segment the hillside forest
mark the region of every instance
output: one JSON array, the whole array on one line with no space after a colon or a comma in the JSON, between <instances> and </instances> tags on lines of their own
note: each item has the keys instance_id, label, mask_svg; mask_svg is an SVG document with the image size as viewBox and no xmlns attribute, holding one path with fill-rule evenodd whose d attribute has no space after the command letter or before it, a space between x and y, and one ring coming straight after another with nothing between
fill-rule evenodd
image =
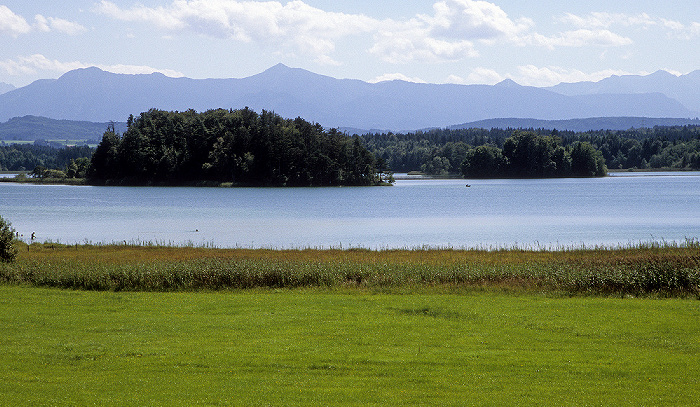
<instances>
[{"instance_id":1,"label":"hillside forest","mask_svg":"<svg viewBox=\"0 0 700 407\"><path fill-rule=\"evenodd\" d=\"M0 171L31 171L34 177L89 177L95 182L118 184L171 184L213 181L245 185L373 185L390 179L388 173L417 171L436 176L459 175L471 178L518 177L602 176L609 169L666 169L677 170L700 169L700 126L676 126L632 129L624 131L610 130L578 132L543 129L439 129L407 133L374 133L351 137L335 129L328 130L299 118L292 120L264 111L259 114L247 108L239 110L169 112L152 109L128 120L126 131L120 134L109 127L97 149L84 146L57 148L39 145L14 144L0 146Z\"/></svg>"}]
</instances>

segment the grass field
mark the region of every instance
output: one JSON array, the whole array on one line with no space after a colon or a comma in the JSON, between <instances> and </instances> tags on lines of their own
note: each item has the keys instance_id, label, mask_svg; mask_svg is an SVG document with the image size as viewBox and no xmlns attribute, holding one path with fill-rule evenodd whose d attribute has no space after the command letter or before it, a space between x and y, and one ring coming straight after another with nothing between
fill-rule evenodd
<instances>
[{"instance_id":1,"label":"grass field","mask_svg":"<svg viewBox=\"0 0 700 407\"><path fill-rule=\"evenodd\" d=\"M103 406L288 405L569 405L573 406L622 405L697 405L697 391L700 381L700 304L697 300L588 297L558 298L532 294L415 292L409 295L350 290L304 289L180 292L158 293L77 291L0 285L0 366L0 405Z\"/></svg>"},{"instance_id":2,"label":"grass field","mask_svg":"<svg viewBox=\"0 0 700 407\"><path fill-rule=\"evenodd\" d=\"M659 406L698 405L696 393L700 385L700 316L699 286L700 248L696 240L680 244L653 244L617 249L596 248L554 251L500 250L414 250L406 251L332 250L256 250L122 245L109 246L42 244L22 246L16 263L0 264L0 405L67 406L185 406L404 405Z\"/></svg>"}]
</instances>

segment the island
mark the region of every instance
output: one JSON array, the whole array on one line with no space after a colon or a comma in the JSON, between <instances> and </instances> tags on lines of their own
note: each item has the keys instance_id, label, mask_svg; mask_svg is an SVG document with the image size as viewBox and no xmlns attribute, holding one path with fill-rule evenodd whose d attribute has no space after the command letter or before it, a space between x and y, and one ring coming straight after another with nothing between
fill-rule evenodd
<instances>
[{"instance_id":1,"label":"island","mask_svg":"<svg viewBox=\"0 0 700 407\"><path fill-rule=\"evenodd\" d=\"M177 112L152 109L136 117L130 116L127 122L127 130L120 136L112 127L107 129L93 155L87 175L88 183L109 185L201 185L274 186L359 186L386 185L392 182L391 175L386 172L385 165L364 147L359 136L350 137L336 129L325 130L319 123L313 124L301 118L286 119L270 111L257 112L247 108L237 110L215 109L200 113L193 110Z\"/></svg>"}]
</instances>

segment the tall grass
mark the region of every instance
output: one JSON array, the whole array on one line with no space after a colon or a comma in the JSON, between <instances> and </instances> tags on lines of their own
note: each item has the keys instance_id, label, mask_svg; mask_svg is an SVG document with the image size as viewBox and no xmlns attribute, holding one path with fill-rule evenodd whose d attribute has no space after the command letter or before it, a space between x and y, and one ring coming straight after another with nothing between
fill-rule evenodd
<instances>
[{"instance_id":1,"label":"tall grass","mask_svg":"<svg viewBox=\"0 0 700 407\"><path fill-rule=\"evenodd\" d=\"M700 296L700 245L696 239L681 243L648 243L618 247L568 248L553 250L506 248L495 250L414 249L410 250L391 250L341 249L315 250L225 249L147 245L85 245L35 244L23 247L16 263L0 264L0 283L18 284L88 290L131 291L216 290L227 289L321 287L348 287L370 289L441 287L464 289L496 289L561 292L570 294L617 295Z\"/></svg>"}]
</instances>

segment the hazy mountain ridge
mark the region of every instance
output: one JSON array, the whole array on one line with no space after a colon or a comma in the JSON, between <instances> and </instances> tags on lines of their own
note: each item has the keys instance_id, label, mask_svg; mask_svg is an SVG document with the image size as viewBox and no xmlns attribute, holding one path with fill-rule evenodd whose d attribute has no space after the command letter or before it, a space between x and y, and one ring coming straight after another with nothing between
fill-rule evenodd
<instances>
[{"instance_id":1,"label":"hazy mountain ridge","mask_svg":"<svg viewBox=\"0 0 700 407\"><path fill-rule=\"evenodd\" d=\"M257 111L264 109L274 111L284 117L298 117L330 127L403 131L434 127L442 127L500 117L514 117L556 120L619 116L630 117L697 117L700 106L695 110L659 91L659 86L645 88L637 83L655 82L646 77L623 79L635 85L615 88L607 83L559 85L548 89L522 86L510 80L496 85L450 85L422 84L400 81L369 83L358 80L338 79L279 64L259 74L240 79L205 79L171 78L161 74L131 75L107 73L95 67L70 71L56 80L42 80L0 95L0 122L16 117L30 115L51 118L94 122L125 121L131 113L136 115L151 108L183 111L191 108L200 111L216 108L241 108L247 106ZM653 74L674 86L666 86L670 94L694 95L700 101L700 89L691 87L681 92L684 83L700 79L700 71L692 74L670 78L662 74ZM604 90L617 90L622 93L609 93Z\"/></svg>"},{"instance_id":2,"label":"hazy mountain ridge","mask_svg":"<svg viewBox=\"0 0 700 407\"><path fill-rule=\"evenodd\" d=\"M700 112L700 69L679 77L661 70L647 76L634 75L612 76L596 82L562 83L547 89L569 96L582 95L660 93L678 101L692 111Z\"/></svg>"},{"instance_id":3,"label":"hazy mountain ridge","mask_svg":"<svg viewBox=\"0 0 700 407\"><path fill-rule=\"evenodd\" d=\"M700 125L700 119L653 118L631 117L603 117L595 118L560 120L547 120L512 118L489 119L456 125L448 126L449 129L478 128L490 129L495 128L535 128L566 130L581 132L604 129L609 130L626 130L634 128L665 126ZM31 116L24 116L11 119L4 123L0 123L0 140L10 141L15 140L31 141L36 140L88 140L99 141L110 123L48 119L43 117ZM340 130L349 134L382 133L386 130L375 129L340 128ZM115 128L118 133L123 133L126 129L126 122L114 122Z\"/></svg>"},{"instance_id":4,"label":"hazy mountain ridge","mask_svg":"<svg viewBox=\"0 0 700 407\"><path fill-rule=\"evenodd\" d=\"M59 120L33 116L25 116L13 118L4 123L0 123L0 140L22 140L29 141L42 139L45 140L92 140L99 141L110 123L102 123L82 121ZM121 132L126 130L126 122L118 122L114 123L116 131Z\"/></svg>"},{"instance_id":5,"label":"hazy mountain ridge","mask_svg":"<svg viewBox=\"0 0 700 407\"><path fill-rule=\"evenodd\" d=\"M0 82L0 94L2 94L16 89L17 88L13 85L2 82Z\"/></svg>"},{"instance_id":6,"label":"hazy mountain ridge","mask_svg":"<svg viewBox=\"0 0 700 407\"><path fill-rule=\"evenodd\" d=\"M497 128L505 129L508 128L523 128L568 130L578 132L584 132L594 130L628 130L634 128L652 128L658 126L673 126L696 125L700 126L700 119L632 117L599 117L595 118L591 118L560 120L546 120L515 118L504 118L490 119L449 126L448 129L482 128L488 129Z\"/></svg>"}]
</instances>

